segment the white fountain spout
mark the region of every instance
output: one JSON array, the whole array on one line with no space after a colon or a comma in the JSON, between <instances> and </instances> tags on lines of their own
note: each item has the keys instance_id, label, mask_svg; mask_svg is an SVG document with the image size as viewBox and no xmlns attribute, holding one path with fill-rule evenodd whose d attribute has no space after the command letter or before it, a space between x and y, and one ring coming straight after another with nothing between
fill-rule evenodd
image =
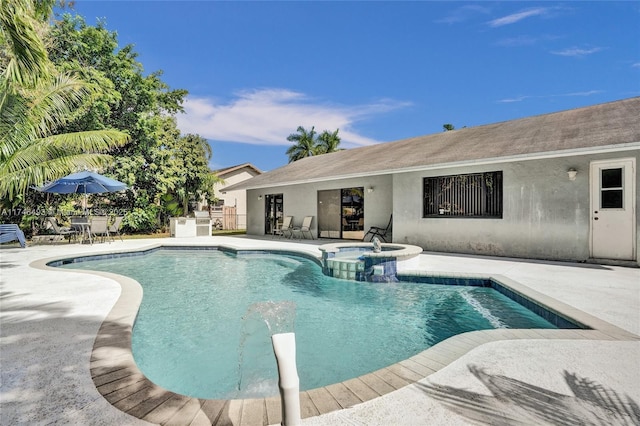
<instances>
[{"instance_id":1,"label":"white fountain spout","mask_svg":"<svg viewBox=\"0 0 640 426\"><path fill-rule=\"evenodd\" d=\"M380 253L381 251L381 245L380 240L376 237L375 236L372 240L373 246L373 252L376 253Z\"/></svg>"},{"instance_id":2,"label":"white fountain spout","mask_svg":"<svg viewBox=\"0 0 640 426\"><path fill-rule=\"evenodd\" d=\"M280 333L272 335L272 343L277 362L279 377L279 384L282 407L282 425L287 426L297 426L301 424L300 404L299 393L299 379L296 364L296 356L295 333Z\"/></svg>"}]
</instances>

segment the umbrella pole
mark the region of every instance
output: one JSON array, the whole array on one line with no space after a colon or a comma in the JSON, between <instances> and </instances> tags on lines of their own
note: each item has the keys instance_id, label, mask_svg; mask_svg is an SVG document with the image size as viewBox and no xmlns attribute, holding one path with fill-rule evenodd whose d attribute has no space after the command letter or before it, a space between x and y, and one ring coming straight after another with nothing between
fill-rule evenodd
<instances>
[{"instance_id":1,"label":"umbrella pole","mask_svg":"<svg viewBox=\"0 0 640 426\"><path fill-rule=\"evenodd\" d=\"M84 206L83 210L84 212L84 216L87 217L88 197L86 190L86 183L84 186Z\"/></svg>"}]
</instances>

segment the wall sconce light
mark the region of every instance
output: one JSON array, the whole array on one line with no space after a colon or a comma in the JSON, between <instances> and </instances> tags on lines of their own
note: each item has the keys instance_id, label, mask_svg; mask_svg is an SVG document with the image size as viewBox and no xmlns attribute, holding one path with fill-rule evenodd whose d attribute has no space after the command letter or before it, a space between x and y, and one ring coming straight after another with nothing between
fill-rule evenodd
<instances>
[{"instance_id":1,"label":"wall sconce light","mask_svg":"<svg viewBox=\"0 0 640 426\"><path fill-rule=\"evenodd\" d=\"M569 168L567 171L567 172L569 179L569 180L574 181L576 178L578 171L574 168Z\"/></svg>"},{"instance_id":2,"label":"wall sconce light","mask_svg":"<svg viewBox=\"0 0 640 426\"><path fill-rule=\"evenodd\" d=\"M262 194L261 196L260 194L258 197L258 200L262 200L263 198Z\"/></svg>"},{"instance_id":3,"label":"wall sconce light","mask_svg":"<svg viewBox=\"0 0 640 426\"><path fill-rule=\"evenodd\" d=\"M368 187L367 190L368 193L370 193L374 192L374 188L372 187Z\"/></svg>"}]
</instances>

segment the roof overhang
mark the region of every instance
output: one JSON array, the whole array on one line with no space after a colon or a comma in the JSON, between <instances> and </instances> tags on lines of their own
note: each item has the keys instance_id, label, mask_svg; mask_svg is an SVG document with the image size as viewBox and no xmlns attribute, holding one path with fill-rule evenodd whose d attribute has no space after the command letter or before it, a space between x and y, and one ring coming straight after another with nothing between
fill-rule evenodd
<instances>
[{"instance_id":1,"label":"roof overhang","mask_svg":"<svg viewBox=\"0 0 640 426\"><path fill-rule=\"evenodd\" d=\"M492 164L499 164L555 158L624 152L636 150L640 150L640 141L630 143L602 146L595 148L583 148L567 150L551 151L503 157L486 158L475 160L471 160L456 162L451 162L397 169L390 169L360 173L335 175L330 177L322 177L260 185L250 185L250 180L246 181L247 185L242 188L249 190L261 189L305 184L347 179L366 177L435 170L451 168L487 165ZM236 185L241 186L244 182ZM232 190L235 185L229 188Z\"/></svg>"}]
</instances>

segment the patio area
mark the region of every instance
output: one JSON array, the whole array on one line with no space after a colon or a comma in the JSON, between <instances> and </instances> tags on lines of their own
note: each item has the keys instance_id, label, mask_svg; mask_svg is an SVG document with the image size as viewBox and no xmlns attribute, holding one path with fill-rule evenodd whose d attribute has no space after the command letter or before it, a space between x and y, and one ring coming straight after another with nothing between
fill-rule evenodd
<instances>
[{"instance_id":1,"label":"patio area","mask_svg":"<svg viewBox=\"0 0 640 426\"><path fill-rule=\"evenodd\" d=\"M405 425L426 424L449 425L487 424L640 424L640 416L640 269L625 267L427 253L420 255L420 270L435 274L457 274L500 275L594 317L626 332L587 332L583 338L545 338L541 335L511 340L507 331L502 340L482 342L469 351L461 351L452 362L412 384L400 386L380 397L330 412L317 406L319 414L303 419L303 425ZM120 284L107 277L68 271L49 271L33 268L31 263L42 259L69 255L131 250L153 245L223 245L238 249L264 249L275 248L302 251L319 257L318 246L330 241L217 236L211 237L129 240L90 245L68 244L0 247L0 323L1 327L0 424L86 424L127 425L152 424L116 409L98 392L90 373L92 349L98 330L121 294ZM243 416L239 406L237 418L208 419L195 413L188 421L166 421L175 424L257 424L248 416Z\"/></svg>"}]
</instances>

